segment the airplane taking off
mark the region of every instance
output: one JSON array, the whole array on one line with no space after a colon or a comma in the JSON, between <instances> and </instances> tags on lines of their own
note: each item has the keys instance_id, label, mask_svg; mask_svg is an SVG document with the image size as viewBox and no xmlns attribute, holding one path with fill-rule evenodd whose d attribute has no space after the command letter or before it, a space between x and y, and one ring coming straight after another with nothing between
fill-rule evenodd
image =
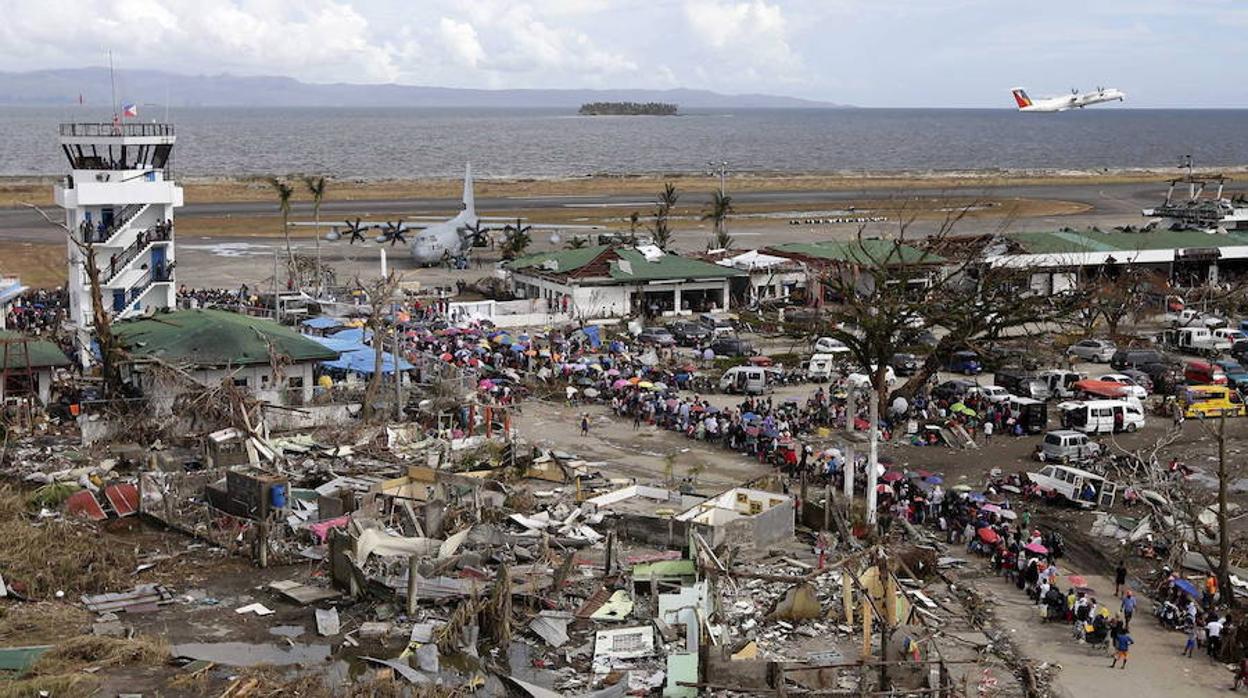
<instances>
[{"instance_id":1,"label":"airplane taking off","mask_svg":"<svg viewBox=\"0 0 1248 698\"><path fill-rule=\"evenodd\" d=\"M1081 93L1077 90L1073 90L1069 96L1045 98L1033 100L1029 97L1022 87L1011 90L1020 112L1060 112L1069 110L1112 101L1125 101L1125 93L1117 89L1098 87L1096 91L1091 93Z\"/></svg>"},{"instance_id":2,"label":"airplane taking off","mask_svg":"<svg viewBox=\"0 0 1248 698\"><path fill-rule=\"evenodd\" d=\"M478 216L476 212L473 180L470 165L466 165L463 195L460 212L449 219L427 216L413 216L418 219L433 219L426 223L406 223L401 219L396 223L362 225L358 217L353 224L349 219L342 224L322 224L330 229L325 238L330 241L341 241L346 233L350 244L367 241L364 231L375 228L383 231L373 240L378 243L403 243L408 245L411 258L419 266L429 266L466 259L472 247L483 247L491 243L490 229L484 226L482 222L507 221L501 230L506 235L526 234L533 229L583 229L596 230L601 228L593 225L527 224L518 218ZM297 222L290 225L315 225L315 223ZM409 242L407 233L415 233Z\"/></svg>"}]
</instances>

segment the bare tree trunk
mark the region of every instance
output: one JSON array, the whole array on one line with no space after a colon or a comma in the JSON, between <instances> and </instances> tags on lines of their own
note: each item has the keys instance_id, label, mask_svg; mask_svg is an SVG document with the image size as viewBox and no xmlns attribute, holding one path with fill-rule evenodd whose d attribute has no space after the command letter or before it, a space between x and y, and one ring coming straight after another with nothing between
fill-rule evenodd
<instances>
[{"instance_id":1,"label":"bare tree trunk","mask_svg":"<svg viewBox=\"0 0 1248 698\"><path fill-rule=\"evenodd\" d=\"M1220 418L1217 437L1218 441L1218 521L1219 543L1218 580L1221 599L1232 609L1236 606L1234 590L1230 583L1230 530L1230 524L1228 512L1228 491L1227 481L1229 477L1227 469L1225 428L1226 422L1225 411Z\"/></svg>"},{"instance_id":2,"label":"bare tree trunk","mask_svg":"<svg viewBox=\"0 0 1248 698\"><path fill-rule=\"evenodd\" d=\"M374 370L366 387L362 409L362 418L366 421L372 421L380 412L374 407L379 395L382 383L382 373L384 354L385 312L386 306L392 302L393 294L399 283L399 277L393 273L376 281L367 291L370 310L366 326L372 337L374 353ZM395 367L397 371L397 354Z\"/></svg>"}]
</instances>

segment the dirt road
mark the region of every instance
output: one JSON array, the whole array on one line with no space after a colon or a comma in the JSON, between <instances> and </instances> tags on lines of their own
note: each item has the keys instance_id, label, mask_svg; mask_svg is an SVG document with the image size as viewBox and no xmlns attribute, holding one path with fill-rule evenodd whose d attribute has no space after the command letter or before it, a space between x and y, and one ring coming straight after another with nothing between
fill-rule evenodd
<instances>
[{"instance_id":1,"label":"dirt road","mask_svg":"<svg viewBox=\"0 0 1248 698\"><path fill-rule=\"evenodd\" d=\"M1153 619L1151 602L1143 598L1131 626L1131 634L1134 640L1127 669L1109 668L1111 657L1107 651L1093 649L1074 640L1069 625L1041 623L1034 604L1018 589L999 578L990 576L976 582L979 588L992 591L996 598L995 610L999 623L1008 630L1023 652L1037 661L1060 664L1062 668L1055 681L1062 694L1074 698L1143 698L1147 696L1189 697L1226 695L1232 683L1232 675L1225 665L1213 661L1199 651L1191 659L1180 656L1186 638L1182 634L1165 630ZM1107 577L1085 575L1092 588L1100 592L1098 601L1115 611L1119 602L1113 595L1113 581Z\"/></svg>"}]
</instances>

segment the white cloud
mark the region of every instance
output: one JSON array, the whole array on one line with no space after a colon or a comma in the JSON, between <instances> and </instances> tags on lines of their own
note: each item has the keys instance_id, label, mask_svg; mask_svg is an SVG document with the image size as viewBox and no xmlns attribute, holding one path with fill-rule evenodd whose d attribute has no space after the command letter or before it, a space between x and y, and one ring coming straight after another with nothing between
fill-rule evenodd
<instances>
[{"instance_id":1,"label":"white cloud","mask_svg":"<svg viewBox=\"0 0 1248 698\"><path fill-rule=\"evenodd\" d=\"M486 57L485 51L472 24L447 17L442 17L439 26L439 33L442 44L451 55L456 58L459 64L472 68L478 67Z\"/></svg>"},{"instance_id":2,"label":"white cloud","mask_svg":"<svg viewBox=\"0 0 1248 698\"><path fill-rule=\"evenodd\" d=\"M790 45L786 19L780 5L760 0L686 0L684 7L685 18L693 36L727 62L728 67L783 78L792 78L801 61Z\"/></svg>"},{"instance_id":3,"label":"white cloud","mask_svg":"<svg viewBox=\"0 0 1248 698\"><path fill-rule=\"evenodd\" d=\"M102 64L105 52L111 48L124 66L209 73L226 71L290 75L313 81L346 80L372 82L392 80L397 71L385 46L371 37L367 19L349 4L332 0L305 0L295 3L267 0L17 0L6 4L6 21L0 24L0 65L34 67Z\"/></svg>"}]
</instances>

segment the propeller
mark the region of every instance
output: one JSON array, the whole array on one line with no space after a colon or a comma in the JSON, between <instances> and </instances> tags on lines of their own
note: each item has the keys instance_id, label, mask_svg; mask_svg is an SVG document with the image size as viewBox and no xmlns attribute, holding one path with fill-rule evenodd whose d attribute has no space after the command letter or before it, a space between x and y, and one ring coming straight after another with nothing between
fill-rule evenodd
<instances>
[{"instance_id":1,"label":"propeller","mask_svg":"<svg viewBox=\"0 0 1248 698\"><path fill-rule=\"evenodd\" d=\"M477 220L474 224L462 226L458 231L462 234L469 234L471 238L471 245L474 247L485 247L491 242L490 229Z\"/></svg>"},{"instance_id":2,"label":"propeller","mask_svg":"<svg viewBox=\"0 0 1248 698\"><path fill-rule=\"evenodd\" d=\"M384 233L377 240L380 244L389 241L392 246L400 242L406 244L406 240L405 236L407 229L403 227L403 220L399 219L398 223L387 222Z\"/></svg>"},{"instance_id":3,"label":"propeller","mask_svg":"<svg viewBox=\"0 0 1248 698\"><path fill-rule=\"evenodd\" d=\"M526 234L532 230L532 225L524 225L522 219L518 217L514 226L510 223L503 227L503 232L509 236L513 235Z\"/></svg>"},{"instance_id":4,"label":"propeller","mask_svg":"<svg viewBox=\"0 0 1248 698\"><path fill-rule=\"evenodd\" d=\"M354 222L347 220L344 221L346 229L350 236L349 243L353 244L358 241L363 242L367 239L364 233L370 226L361 225L361 220L358 216ZM332 241L339 241L342 237L342 233L335 230L326 235L326 239Z\"/></svg>"}]
</instances>

